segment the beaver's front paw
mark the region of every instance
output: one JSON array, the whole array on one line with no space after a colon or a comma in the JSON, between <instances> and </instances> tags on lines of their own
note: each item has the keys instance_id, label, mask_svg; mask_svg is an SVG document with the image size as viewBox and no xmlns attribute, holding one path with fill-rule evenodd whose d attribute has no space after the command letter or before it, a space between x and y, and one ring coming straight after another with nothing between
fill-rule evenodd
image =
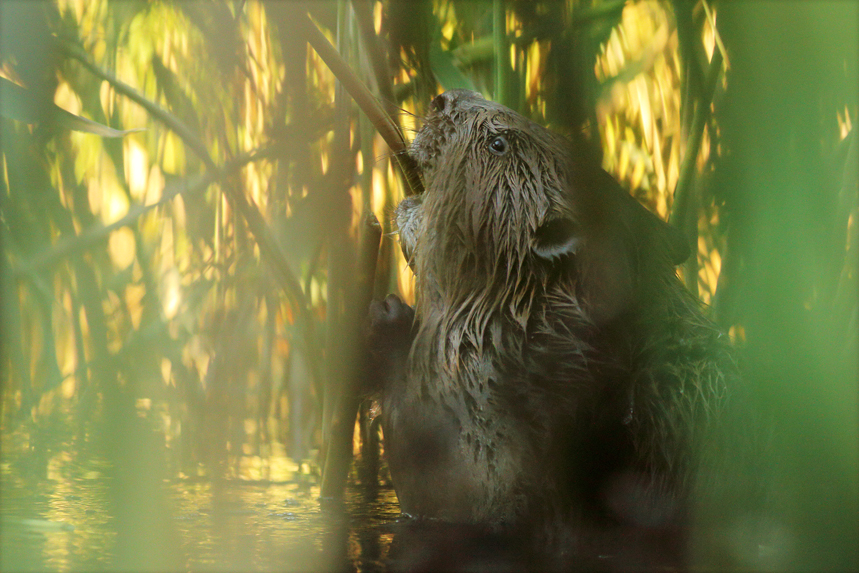
<instances>
[{"instance_id":1,"label":"beaver's front paw","mask_svg":"<svg viewBox=\"0 0 859 573\"><path fill-rule=\"evenodd\" d=\"M414 319L414 309L406 304L396 295L390 294L382 301L372 301L370 305L367 320L367 339L370 350L375 353L386 353L403 347L408 348L411 343L411 332Z\"/></svg>"},{"instance_id":2,"label":"beaver's front paw","mask_svg":"<svg viewBox=\"0 0 859 573\"><path fill-rule=\"evenodd\" d=\"M388 388L401 383L405 377L405 370L411 346L413 335L414 310L395 295L391 294L383 301L373 301L370 306L366 324L366 340L368 352L366 357L368 393L383 392Z\"/></svg>"}]
</instances>

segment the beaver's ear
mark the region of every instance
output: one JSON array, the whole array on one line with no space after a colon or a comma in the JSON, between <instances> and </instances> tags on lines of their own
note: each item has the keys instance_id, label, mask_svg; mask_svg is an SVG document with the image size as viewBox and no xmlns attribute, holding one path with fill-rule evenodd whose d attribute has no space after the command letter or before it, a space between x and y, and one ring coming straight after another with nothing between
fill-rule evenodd
<instances>
[{"instance_id":1,"label":"beaver's ear","mask_svg":"<svg viewBox=\"0 0 859 573\"><path fill-rule=\"evenodd\" d=\"M545 220L537 229L534 236L532 251L539 257L546 260L555 260L567 256L575 254L581 242L581 235L578 227L574 221L566 217L555 217Z\"/></svg>"}]
</instances>

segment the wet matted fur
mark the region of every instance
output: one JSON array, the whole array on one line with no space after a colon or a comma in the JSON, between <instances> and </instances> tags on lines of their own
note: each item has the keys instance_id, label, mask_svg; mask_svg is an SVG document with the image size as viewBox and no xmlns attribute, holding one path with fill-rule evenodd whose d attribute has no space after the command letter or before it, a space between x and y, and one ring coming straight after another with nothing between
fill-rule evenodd
<instances>
[{"instance_id":1,"label":"wet matted fur","mask_svg":"<svg viewBox=\"0 0 859 573\"><path fill-rule=\"evenodd\" d=\"M569 140L474 92L454 89L438 97L409 151L423 172L426 192L402 201L395 212L402 247L417 278L415 314L394 296L370 308L371 334L378 361L386 456L403 512L455 522L502 526L529 523L577 525L580 531L610 528L671 532L686 527L692 514L714 516L744 488L726 487L728 474L743 482L742 468L725 460L749 456L746 446L731 451L739 377L728 339L704 314L678 278L674 267L690 254L681 234L636 203L608 174L579 155Z\"/></svg>"}]
</instances>

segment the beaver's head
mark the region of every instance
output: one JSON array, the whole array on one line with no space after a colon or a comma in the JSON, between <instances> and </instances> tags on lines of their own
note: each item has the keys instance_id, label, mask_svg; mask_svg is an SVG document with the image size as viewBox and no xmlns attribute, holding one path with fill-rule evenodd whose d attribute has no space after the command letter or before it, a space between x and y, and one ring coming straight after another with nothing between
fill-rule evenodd
<instances>
[{"instance_id":1,"label":"beaver's head","mask_svg":"<svg viewBox=\"0 0 859 573\"><path fill-rule=\"evenodd\" d=\"M482 296L505 306L533 298L535 290L547 290L551 282L564 281L564 288L577 289L600 290L612 297L628 298L636 279L642 245L648 244L675 262L684 259L688 250L682 240L620 188L610 176L574 153L569 141L501 105L484 99L479 93L453 89L434 98L427 120L416 136L409 151L422 171L426 190L422 196L407 199L397 209L397 219L404 251L410 259L421 283L430 281L447 303L461 304ZM611 306L626 306L625 300Z\"/></svg>"}]
</instances>

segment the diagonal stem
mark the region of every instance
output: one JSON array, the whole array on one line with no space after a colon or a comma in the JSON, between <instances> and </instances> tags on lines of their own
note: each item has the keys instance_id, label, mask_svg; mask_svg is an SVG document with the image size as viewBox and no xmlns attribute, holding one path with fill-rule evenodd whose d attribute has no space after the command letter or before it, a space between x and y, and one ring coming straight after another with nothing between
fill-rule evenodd
<instances>
[{"instance_id":1,"label":"diagonal stem","mask_svg":"<svg viewBox=\"0 0 859 573\"><path fill-rule=\"evenodd\" d=\"M283 252L255 203L233 186L227 184L223 188L227 198L235 209L242 215L259 246L262 254L272 266L275 275L288 297L304 337L314 376L318 377L320 358L315 339L314 328L307 298L299 282L289 268ZM178 118L112 74L98 67L84 50L70 42L59 39L55 39L60 50L78 61L96 76L109 82L117 92L127 97L148 111L151 115L177 134L182 140L203 162L210 173L218 173L219 169L215 164L207 148L197 135Z\"/></svg>"},{"instance_id":2,"label":"diagonal stem","mask_svg":"<svg viewBox=\"0 0 859 573\"><path fill-rule=\"evenodd\" d=\"M407 187L407 194L420 194L423 190L417 166L407 152L407 147L402 134L396 124L384 110L377 100L344 60L333 46L306 14L301 17L300 29L306 39L370 120L391 149L406 177Z\"/></svg>"}]
</instances>

